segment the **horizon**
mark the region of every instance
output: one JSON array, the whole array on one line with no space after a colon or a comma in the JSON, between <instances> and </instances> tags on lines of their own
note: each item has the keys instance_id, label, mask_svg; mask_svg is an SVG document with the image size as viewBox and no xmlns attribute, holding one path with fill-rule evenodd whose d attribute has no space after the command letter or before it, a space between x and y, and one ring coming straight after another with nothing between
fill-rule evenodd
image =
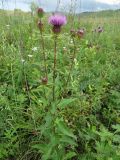
<instances>
[{"instance_id":1,"label":"horizon","mask_svg":"<svg viewBox=\"0 0 120 160\"><path fill-rule=\"evenodd\" d=\"M24 11L30 11L30 4L33 2L37 4L39 6L43 7L46 12L51 12L56 10L57 9L59 11L68 11L70 7L71 3L71 0L65 0L67 1L61 0L52 0L52 2L49 0L17 0L0 0L0 9L10 10L19 9L20 9ZM105 10L115 10L120 9L120 0L105 0L107 1L101 0L73 0L74 4L73 4L77 13L86 12L91 12ZM58 6L58 2L60 2L60 3Z\"/></svg>"}]
</instances>

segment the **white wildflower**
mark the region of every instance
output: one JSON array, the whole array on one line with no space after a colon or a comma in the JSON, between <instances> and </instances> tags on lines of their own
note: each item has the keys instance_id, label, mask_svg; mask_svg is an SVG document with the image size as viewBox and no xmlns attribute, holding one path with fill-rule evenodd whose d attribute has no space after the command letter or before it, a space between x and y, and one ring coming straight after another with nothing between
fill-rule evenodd
<instances>
[{"instance_id":1,"label":"white wildflower","mask_svg":"<svg viewBox=\"0 0 120 160\"><path fill-rule=\"evenodd\" d=\"M34 52L38 50L38 49L39 48L36 47L32 48L32 52L33 50Z\"/></svg>"},{"instance_id":2,"label":"white wildflower","mask_svg":"<svg viewBox=\"0 0 120 160\"><path fill-rule=\"evenodd\" d=\"M6 27L10 27L9 23L7 26L6 24Z\"/></svg>"},{"instance_id":3,"label":"white wildflower","mask_svg":"<svg viewBox=\"0 0 120 160\"><path fill-rule=\"evenodd\" d=\"M66 47L63 47L64 50L66 50Z\"/></svg>"},{"instance_id":4,"label":"white wildflower","mask_svg":"<svg viewBox=\"0 0 120 160\"><path fill-rule=\"evenodd\" d=\"M21 62L24 63L26 61L23 59L21 59Z\"/></svg>"},{"instance_id":5,"label":"white wildflower","mask_svg":"<svg viewBox=\"0 0 120 160\"><path fill-rule=\"evenodd\" d=\"M28 55L29 58L32 58L34 56L32 55Z\"/></svg>"}]
</instances>

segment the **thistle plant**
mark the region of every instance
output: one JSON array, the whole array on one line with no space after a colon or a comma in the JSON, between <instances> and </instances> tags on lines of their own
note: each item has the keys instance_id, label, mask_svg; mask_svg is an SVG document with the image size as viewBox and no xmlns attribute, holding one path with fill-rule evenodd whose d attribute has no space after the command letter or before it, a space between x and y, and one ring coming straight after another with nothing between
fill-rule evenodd
<instances>
[{"instance_id":1,"label":"thistle plant","mask_svg":"<svg viewBox=\"0 0 120 160\"><path fill-rule=\"evenodd\" d=\"M37 12L38 14L39 19L38 22L38 27L40 31L41 39L41 43L43 55L44 63L44 77L42 79L42 83L45 84L47 84L48 79L47 72L47 65L46 60L45 47L43 35L44 23L43 25L42 19L44 15L44 10L42 8L38 8ZM43 82L44 79L46 82L46 83Z\"/></svg>"},{"instance_id":2,"label":"thistle plant","mask_svg":"<svg viewBox=\"0 0 120 160\"><path fill-rule=\"evenodd\" d=\"M52 30L54 34L54 60L53 75L53 101L55 101L55 85L56 71L57 56L57 39L58 35L61 31L61 27L67 23L66 17L62 15L54 14L53 16L49 17L49 24L53 25L52 26Z\"/></svg>"}]
</instances>

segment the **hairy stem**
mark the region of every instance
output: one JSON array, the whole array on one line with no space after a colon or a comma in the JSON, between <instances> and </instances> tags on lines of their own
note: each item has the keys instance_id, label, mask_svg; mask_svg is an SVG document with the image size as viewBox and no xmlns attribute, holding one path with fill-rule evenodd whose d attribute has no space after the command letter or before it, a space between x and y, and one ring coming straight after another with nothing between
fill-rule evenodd
<instances>
[{"instance_id":1,"label":"hairy stem","mask_svg":"<svg viewBox=\"0 0 120 160\"><path fill-rule=\"evenodd\" d=\"M57 36L55 34L54 47L54 60L53 73L53 101L55 101L55 85L56 71L56 63L57 59L56 61L57 53Z\"/></svg>"},{"instance_id":2,"label":"hairy stem","mask_svg":"<svg viewBox=\"0 0 120 160\"><path fill-rule=\"evenodd\" d=\"M45 76L47 79L47 67L46 60L45 47L44 41L43 34L42 30L40 30L41 38L41 43L43 55L44 63Z\"/></svg>"},{"instance_id":3,"label":"hairy stem","mask_svg":"<svg viewBox=\"0 0 120 160\"><path fill-rule=\"evenodd\" d=\"M43 35L43 33L42 29L40 29L41 39L41 43L43 55L44 63L44 78L48 78L47 71L47 65L46 60L45 47ZM45 99L46 99L46 94L45 87L43 87ZM41 21L41 20L40 19L40 21Z\"/></svg>"}]
</instances>

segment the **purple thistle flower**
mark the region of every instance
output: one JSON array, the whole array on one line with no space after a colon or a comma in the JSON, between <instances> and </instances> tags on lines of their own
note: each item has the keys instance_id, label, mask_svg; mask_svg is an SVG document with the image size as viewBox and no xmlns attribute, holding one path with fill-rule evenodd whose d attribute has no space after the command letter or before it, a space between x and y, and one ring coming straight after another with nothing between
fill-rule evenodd
<instances>
[{"instance_id":1,"label":"purple thistle flower","mask_svg":"<svg viewBox=\"0 0 120 160\"><path fill-rule=\"evenodd\" d=\"M49 19L49 23L53 25L54 26L60 26L61 28L61 26L66 24L67 22L66 17L61 15L56 14L56 15L51 16Z\"/></svg>"},{"instance_id":2,"label":"purple thistle flower","mask_svg":"<svg viewBox=\"0 0 120 160\"><path fill-rule=\"evenodd\" d=\"M67 20L65 16L56 14L50 17L49 18L49 22L48 20L49 24L51 24L53 27L53 32L56 33L60 33L61 31L61 26L65 25L67 22Z\"/></svg>"}]
</instances>

